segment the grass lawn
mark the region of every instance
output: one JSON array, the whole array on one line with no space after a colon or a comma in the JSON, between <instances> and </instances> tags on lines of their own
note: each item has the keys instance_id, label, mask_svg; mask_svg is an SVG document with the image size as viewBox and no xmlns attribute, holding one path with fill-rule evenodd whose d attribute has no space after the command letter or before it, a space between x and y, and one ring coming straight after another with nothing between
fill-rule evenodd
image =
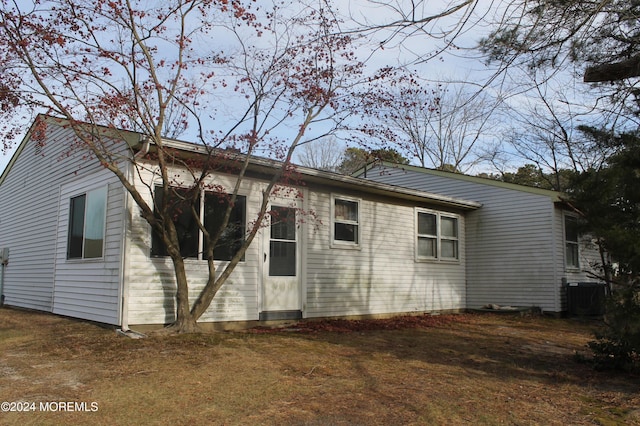
<instances>
[{"instance_id":1,"label":"grass lawn","mask_svg":"<svg viewBox=\"0 0 640 426\"><path fill-rule=\"evenodd\" d=\"M537 317L527 318L499 315L447 315L358 322L326 321L279 331L256 330L193 335L167 336L153 335L140 341L119 336L111 329L47 314L0 308L0 401L12 402L10 409L29 408L30 412L0 412L0 425L92 424L115 425L157 424L162 425L238 424L317 425L503 424L519 425L640 425L640 376L596 371L575 359L590 357L586 345L597 322Z\"/></svg>"}]
</instances>

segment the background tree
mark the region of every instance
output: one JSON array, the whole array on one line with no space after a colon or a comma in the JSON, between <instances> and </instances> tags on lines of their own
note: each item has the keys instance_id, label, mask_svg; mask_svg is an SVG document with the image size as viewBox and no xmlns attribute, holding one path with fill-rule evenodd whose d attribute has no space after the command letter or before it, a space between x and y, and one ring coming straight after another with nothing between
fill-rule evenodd
<instances>
[{"instance_id":1,"label":"background tree","mask_svg":"<svg viewBox=\"0 0 640 426\"><path fill-rule=\"evenodd\" d=\"M504 70L519 67L530 70L545 68L553 70L571 71L588 82L608 82L613 83L599 87L610 97L600 99L616 107L609 113L616 114L623 112L635 116L637 111L637 81L627 79L640 75L640 69L634 66L640 58L640 35L639 31L640 4L631 0L556 1L546 0L514 0L502 3L505 7L494 22L495 28L479 45L492 61L501 61Z\"/></svg>"},{"instance_id":2,"label":"background tree","mask_svg":"<svg viewBox=\"0 0 640 426\"><path fill-rule=\"evenodd\" d=\"M368 150L362 148L352 147L343 148L334 138L328 143L313 143L304 145L298 158L301 165L338 173L349 175L362 168L371 162L380 161L386 161L399 164L409 164L409 160L401 155L399 152L392 148L383 148Z\"/></svg>"},{"instance_id":3,"label":"background tree","mask_svg":"<svg viewBox=\"0 0 640 426\"><path fill-rule=\"evenodd\" d=\"M322 170L334 172L338 171L340 165L343 159L344 149L339 143L335 137L331 137L326 140L320 140L307 143L302 146L298 155L297 160L301 165Z\"/></svg>"},{"instance_id":4,"label":"background tree","mask_svg":"<svg viewBox=\"0 0 640 426\"><path fill-rule=\"evenodd\" d=\"M596 237L602 253L602 278L608 281L613 291L607 307L605 319L606 329L601 333L596 334L597 340L589 344L596 354L596 360L600 366L611 366L625 368L640 364L640 223L638 219L640 215L640 132L633 132L616 135L597 129L590 129L592 134L600 143L615 151L609 158L606 165L599 169L587 170L576 177L573 185L572 202L582 214L584 229Z\"/></svg>"},{"instance_id":5,"label":"background tree","mask_svg":"<svg viewBox=\"0 0 640 426\"><path fill-rule=\"evenodd\" d=\"M370 151L360 148L349 147L351 148L346 148L343 154L342 161L338 167L338 172L349 175L371 163L377 161L385 161L400 164L409 164L409 160L402 156L399 152L392 148L374 149Z\"/></svg>"},{"instance_id":6,"label":"background tree","mask_svg":"<svg viewBox=\"0 0 640 426\"><path fill-rule=\"evenodd\" d=\"M292 171L292 155L300 143L330 135L356 107L352 93L374 77L364 77L363 63L354 56L358 37L341 34L322 2L314 9L298 1L263 10L252 2L202 1L173 0L159 3L124 0L97 2L85 0L55 0L29 3L3 0L0 12L0 80L3 84L0 100L0 113L16 118L42 112L64 119L61 123L74 132L76 140L70 143L70 150L86 152L118 178L157 237L161 239L172 262L176 281L176 331L195 331L199 319L236 266L267 217L269 197ZM221 272L213 254L228 221L251 156L266 153L282 162L264 191L259 213L252 221L241 245ZM174 223L176 198L182 212L190 212L205 241L202 256L209 268L207 283L192 305L189 301L189 285L179 231ZM227 201L222 224L218 232L209 232L200 219L196 205L202 190L212 191ZM120 129L136 131L154 146L152 162L137 157L99 129L112 128L111 137ZM188 161L166 148L163 137L182 133L203 146L203 155L198 162ZM151 167L162 189L135 184L135 178ZM237 178L232 188L222 188L212 180L217 170L233 173ZM24 122L12 122L2 130L13 136ZM187 178L176 179L171 172L177 166ZM34 138L46 131L41 121ZM130 166L134 169L134 178L124 171Z\"/></svg>"},{"instance_id":7,"label":"background tree","mask_svg":"<svg viewBox=\"0 0 640 426\"><path fill-rule=\"evenodd\" d=\"M480 177L497 180L505 182L544 189L559 191L558 187L568 189L572 184L572 180L576 172L572 170L562 169L556 172L546 172L538 166L534 164L526 164L521 166L514 172L507 172L493 173L481 172L476 176Z\"/></svg>"},{"instance_id":8,"label":"background tree","mask_svg":"<svg viewBox=\"0 0 640 426\"><path fill-rule=\"evenodd\" d=\"M630 120L622 119L610 121L590 104L592 99L573 83L570 77L565 75L556 75L549 79L546 70L532 70L526 73L518 73L515 79L525 78L523 86L531 88L522 94L507 99L500 108L500 119L509 125L503 129L502 143L486 155L503 177L514 176L513 172L506 171L523 162L536 168L538 177L546 182L539 181L539 186L560 191L566 190L568 186L567 174L602 167L611 150L596 142L581 130L585 123L614 128L627 124Z\"/></svg>"},{"instance_id":9,"label":"background tree","mask_svg":"<svg viewBox=\"0 0 640 426\"><path fill-rule=\"evenodd\" d=\"M470 30L478 27L482 22L486 13L495 7L496 1L482 2L475 0L457 0L442 2L435 2L427 0L401 0L392 2L376 0L366 0L358 7L350 7L347 19L352 25L342 29L351 33L361 34L373 41L372 49L400 52L403 64L425 64L435 59L439 61L447 51L458 51L461 47L459 40Z\"/></svg>"},{"instance_id":10,"label":"background tree","mask_svg":"<svg viewBox=\"0 0 640 426\"><path fill-rule=\"evenodd\" d=\"M459 83L447 82L429 84L421 82L416 75L403 75L396 85L381 86L371 100L373 106L365 109L365 123L362 128L367 140L377 139L384 143L389 143L411 159L415 159L423 167L466 172L484 160L484 152L494 136L493 113L500 103L500 99L492 99L486 94L472 89L472 85Z\"/></svg>"}]
</instances>

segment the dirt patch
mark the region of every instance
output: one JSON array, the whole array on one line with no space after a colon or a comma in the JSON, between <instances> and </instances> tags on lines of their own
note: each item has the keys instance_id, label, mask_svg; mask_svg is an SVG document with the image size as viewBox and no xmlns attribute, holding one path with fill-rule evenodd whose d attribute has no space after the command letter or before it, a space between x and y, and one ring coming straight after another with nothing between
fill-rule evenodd
<instances>
[{"instance_id":1,"label":"dirt patch","mask_svg":"<svg viewBox=\"0 0 640 426\"><path fill-rule=\"evenodd\" d=\"M246 330L251 333L279 333L283 331L291 332L308 333L328 332L335 333L345 333L384 330L395 330L417 328L425 328L443 326L448 324L464 322L468 317L463 315L407 315L381 319L356 320L336 319L327 319L302 321L296 324L280 328L270 327L258 327Z\"/></svg>"},{"instance_id":2,"label":"dirt patch","mask_svg":"<svg viewBox=\"0 0 640 426\"><path fill-rule=\"evenodd\" d=\"M230 332L181 336L158 336L137 340L118 336L114 330L51 315L0 308L0 401L34 403L37 409L26 412L0 412L0 424L77 424L118 425L141 424L213 425L258 424L307 425L460 424L639 425L640 393L637 376L598 372L585 363L577 363L575 358L588 358L587 343L596 324L549 318L516 318L499 315L453 315L406 317L383 320L352 321L332 320L305 322L280 330L255 329L249 332Z\"/></svg>"}]
</instances>

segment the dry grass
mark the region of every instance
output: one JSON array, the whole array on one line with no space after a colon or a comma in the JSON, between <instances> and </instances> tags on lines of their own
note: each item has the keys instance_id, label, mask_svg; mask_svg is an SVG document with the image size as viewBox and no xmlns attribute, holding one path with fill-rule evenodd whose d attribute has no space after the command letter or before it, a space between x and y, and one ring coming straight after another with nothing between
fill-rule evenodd
<instances>
[{"instance_id":1,"label":"dry grass","mask_svg":"<svg viewBox=\"0 0 640 426\"><path fill-rule=\"evenodd\" d=\"M236 332L182 336L155 336L137 341L119 336L112 330L51 315L0 308L0 401L32 401L39 410L39 402L66 401L97 403L96 412L0 412L0 424L93 424L116 425L147 424L305 424L312 425L441 424L594 425L640 424L640 377L593 371L588 364L575 362L576 351L587 355L586 346L593 324L570 320L484 315L469 315L411 318L392 321L322 322L292 330Z\"/></svg>"}]
</instances>

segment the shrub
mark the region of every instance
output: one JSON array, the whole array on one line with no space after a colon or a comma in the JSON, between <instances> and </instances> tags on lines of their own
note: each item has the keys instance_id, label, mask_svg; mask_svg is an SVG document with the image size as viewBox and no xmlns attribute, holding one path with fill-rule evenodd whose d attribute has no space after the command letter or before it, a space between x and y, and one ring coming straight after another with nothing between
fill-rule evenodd
<instances>
[{"instance_id":1,"label":"shrub","mask_svg":"<svg viewBox=\"0 0 640 426\"><path fill-rule=\"evenodd\" d=\"M618 284L607 301L605 319L605 326L604 330L595 334L596 340L589 342L589 346L593 352L597 369L619 369L628 370L640 368L640 287L638 279L628 279L622 284Z\"/></svg>"}]
</instances>

